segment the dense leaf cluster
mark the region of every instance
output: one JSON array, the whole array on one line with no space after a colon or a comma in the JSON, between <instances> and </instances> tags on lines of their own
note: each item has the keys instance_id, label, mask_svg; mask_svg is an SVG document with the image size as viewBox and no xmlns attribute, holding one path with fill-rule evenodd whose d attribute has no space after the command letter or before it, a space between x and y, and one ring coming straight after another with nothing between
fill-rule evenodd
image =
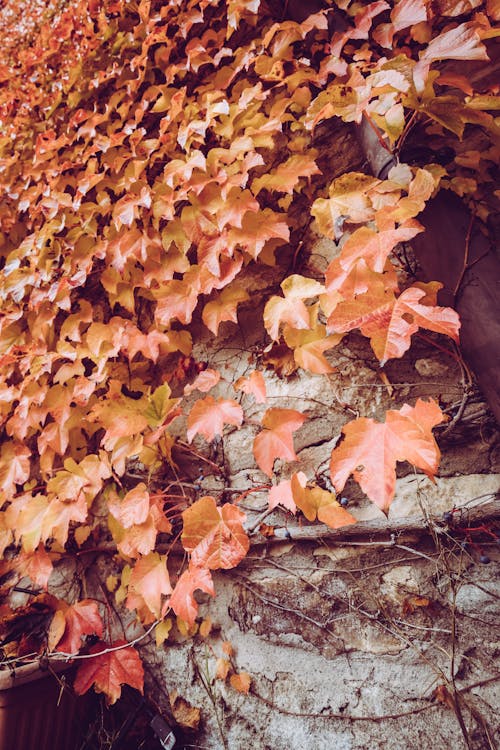
<instances>
[{"instance_id":1,"label":"dense leaf cluster","mask_svg":"<svg viewBox=\"0 0 500 750\"><path fill-rule=\"evenodd\" d=\"M0 167L1 231L0 404L2 439L0 454L0 550L6 555L4 570L46 588L54 563L65 550L97 546L106 539L99 510L123 568L115 597L147 624L163 621L171 609L189 628L198 616L194 590L215 594L210 571L237 565L249 549L244 513L233 503L218 504L212 497L201 497L182 511L182 542L190 562L172 587L165 555L155 551L159 540L172 539L172 522L180 510L143 480L127 491L124 481L130 464L141 465L145 479L172 462L172 423L184 410L183 393L192 393L192 320L199 317L215 337L222 322L236 321L238 306L249 301L241 279L249 263L274 264L281 247L296 241L299 211L306 207L321 233L333 240L347 237L321 281L295 274L282 281L282 295L268 298L263 320L270 337L292 351L295 365L318 375L333 371L324 353L355 328L368 337L380 364L404 354L419 326L457 339L459 324L455 311L436 306L436 284L417 284L402 290L391 251L423 230L416 218L432 195L443 185L469 197L483 217L487 214L495 146L497 98L446 61L488 59L484 41L494 36L495 2L410 0L364 3L339 0L301 23L277 19L256 0L80 0L68 7L53 5L44 21L17 35L13 19L0 67ZM331 477L338 492L351 472L374 502L386 512L394 495L395 461L407 460L433 477L440 457L431 429L443 419L438 404L421 402L388 412L385 425L361 418L345 426L345 440L332 454ZM470 142L457 140L454 170L432 162L418 168L400 163L385 180L350 172L328 184L317 163L316 127L334 116L353 123L368 117L388 151L398 152L416 122L441 143L474 127ZM265 382L259 369L235 383L231 397L200 396L187 415L187 439L215 440L229 424L239 429L246 417L238 392L265 404ZM310 485L299 471L271 487L268 502L334 526L355 522L331 492ZM290 409L271 408L264 411L253 451L257 464L271 480L276 457L294 462L293 434L307 417ZM89 634L104 635L98 608L85 600L74 604L54 603L49 648L75 653ZM76 686L83 691L93 683L114 702L124 681L140 688L142 675L132 649L125 649L131 670L101 643L82 669ZM216 370L201 371L193 387L206 394L221 378Z\"/></svg>"}]
</instances>

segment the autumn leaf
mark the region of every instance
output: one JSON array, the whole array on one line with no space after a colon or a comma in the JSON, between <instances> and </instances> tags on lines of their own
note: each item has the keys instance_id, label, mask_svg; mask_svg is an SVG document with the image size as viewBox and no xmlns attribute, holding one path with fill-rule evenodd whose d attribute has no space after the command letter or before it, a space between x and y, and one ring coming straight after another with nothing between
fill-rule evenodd
<instances>
[{"instance_id":1,"label":"autumn leaf","mask_svg":"<svg viewBox=\"0 0 500 750\"><path fill-rule=\"evenodd\" d=\"M266 329L270 336L276 342L280 336L280 329L281 325L286 324L295 329L308 329L310 326L310 317L308 309L302 300L291 297L285 298L274 296L267 301L264 311L264 322Z\"/></svg>"},{"instance_id":2,"label":"autumn leaf","mask_svg":"<svg viewBox=\"0 0 500 750\"><path fill-rule=\"evenodd\" d=\"M180 726L190 730L198 730L201 714L200 709L191 705L186 699L178 695L177 691L171 691L169 695L170 706L175 720Z\"/></svg>"},{"instance_id":3,"label":"autumn leaf","mask_svg":"<svg viewBox=\"0 0 500 750\"><path fill-rule=\"evenodd\" d=\"M138 599L139 597L156 619L160 619L162 606L162 595L171 595L172 589L166 564L167 556L162 556L155 551L142 557L135 563L130 576L128 587L128 595L126 605L130 610L143 605Z\"/></svg>"},{"instance_id":4,"label":"autumn leaf","mask_svg":"<svg viewBox=\"0 0 500 750\"><path fill-rule=\"evenodd\" d=\"M226 680L229 673L231 669L231 663L229 659L223 657L217 658L216 667L216 679L220 679L224 681Z\"/></svg>"},{"instance_id":5,"label":"autumn leaf","mask_svg":"<svg viewBox=\"0 0 500 750\"><path fill-rule=\"evenodd\" d=\"M167 418L172 412L180 399L170 399L171 390L167 383L165 383L155 389L148 399L149 403L145 412L145 416L149 425L154 429L164 423Z\"/></svg>"},{"instance_id":6,"label":"autumn leaf","mask_svg":"<svg viewBox=\"0 0 500 750\"><path fill-rule=\"evenodd\" d=\"M249 540L242 525L246 517L244 513L232 504L228 503L218 508L213 497L207 496L199 499L192 506L182 513L184 525L181 539L184 549L191 554L191 565L195 567L206 568L213 570L221 568L226 569L235 567L245 556L249 548Z\"/></svg>"},{"instance_id":7,"label":"autumn leaf","mask_svg":"<svg viewBox=\"0 0 500 750\"><path fill-rule=\"evenodd\" d=\"M67 605L63 602L58 603L59 611L62 614L64 626L61 636L54 644L58 651L70 654L74 654L78 652L83 644L85 635L96 635L102 638L103 630L103 623L99 612L98 603L94 600L88 599L84 599L71 605Z\"/></svg>"},{"instance_id":8,"label":"autumn leaf","mask_svg":"<svg viewBox=\"0 0 500 750\"><path fill-rule=\"evenodd\" d=\"M314 202L311 211L317 222L319 231L326 236L337 240L342 228L342 222L346 220L352 223L361 223L373 219L374 211L370 198L370 191L381 183L377 178L361 173L354 172L343 175L332 182L329 189L329 199L319 198Z\"/></svg>"},{"instance_id":9,"label":"autumn leaf","mask_svg":"<svg viewBox=\"0 0 500 750\"><path fill-rule=\"evenodd\" d=\"M300 178L313 176L321 173L314 160L311 156L298 154L290 156L287 161L279 165L276 170L255 179L252 184L252 190L254 195L258 195L261 190L265 189L289 194L293 193Z\"/></svg>"},{"instance_id":10,"label":"autumn leaf","mask_svg":"<svg viewBox=\"0 0 500 750\"><path fill-rule=\"evenodd\" d=\"M306 421L306 416L294 410L284 409L270 409L265 412L262 421L263 430L254 438L253 451L257 464L267 476L272 477L274 461L278 458L287 461L296 461L297 457L293 445L293 433Z\"/></svg>"},{"instance_id":11,"label":"autumn leaf","mask_svg":"<svg viewBox=\"0 0 500 750\"><path fill-rule=\"evenodd\" d=\"M396 461L408 461L416 467L422 469L431 480L437 472L440 456L440 452L432 433L432 428L443 421L445 417L436 402L431 399L427 402L418 398L415 407L404 405L399 411L387 410L385 423L379 423L367 418L357 418L343 427L344 438L340 445L334 449L331 455L330 468L331 480L337 492L343 491L348 475L352 474L368 497L386 514L394 497L396 481Z\"/></svg>"},{"instance_id":12,"label":"autumn leaf","mask_svg":"<svg viewBox=\"0 0 500 750\"><path fill-rule=\"evenodd\" d=\"M269 491L268 501L270 510L274 510L279 505L280 505L294 514L296 513L296 504L292 493L291 480L281 480L277 485L273 485ZM302 472L298 472L297 476L302 477L305 483L308 477Z\"/></svg>"},{"instance_id":13,"label":"autumn leaf","mask_svg":"<svg viewBox=\"0 0 500 750\"><path fill-rule=\"evenodd\" d=\"M179 617L190 627L194 624L198 611L198 604L194 597L194 591L198 589L212 596L216 596L213 582L209 569L202 567L196 567L191 563L188 569L183 572L176 584L168 603L177 616Z\"/></svg>"},{"instance_id":14,"label":"autumn leaf","mask_svg":"<svg viewBox=\"0 0 500 750\"><path fill-rule=\"evenodd\" d=\"M343 333L358 327L364 335L370 338L372 348L382 365L389 359L402 356L410 347L411 337L420 327L450 336L453 340L457 341L460 324L457 313L450 308L429 306L420 304L420 300L426 295L425 291L416 287L411 287L402 292L397 299L391 290L386 290L380 282L376 287L372 287L367 293L358 296L355 300L342 302L337 305L327 321L327 329L328 333Z\"/></svg>"},{"instance_id":15,"label":"autumn leaf","mask_svg":"<svg viewBox=\"0 0 500 750\"><path fill-rule=\"evenodd\" d=\"M331 365L324 356L324 352L338 344L342 338L342 334L332 335L327 335L325 326L321 324L317 324L311 331L301 331L293 329L286 326L283 333L286 343L294 352L294 357L297 365L314 374L330 374L336 371L336 368Z\"/></svg>"},{"instance_id":16,"label":"autumn leaf","mask_svg":"<svg viewBox=\"0 0 500 750\"><path fill-rule=\"evenodd\" d=\"M207 396L206 398L196 401L189 414L187 422L188 427L187 432L187 436L188 442L191 442L196 434L200 434L208 441L212 441L216 435L222 435L225 424L231 424L239 427L243 421L243 411L240 405L236 401L220 398L216 400L212 396Z\"/></svg>"},{"instance_id":17,"label":"autumn leaf","mask_svg":"<svg viewBox=\"0 0 500 750\"><path fill-rule=\"evenodd\" d=\"M239 692L244 694L248 694L250 689L251 683L251 678L249 674L245 672L241 672L230 675L230 683L233 688Z\"/></svg>"},{"instance_id":18,"label":"autumn leaf","mask_svg":"<svg viewBox=\"0 0 500 750\"><path fill-rule=\"evenodd\" d=\"M208 302L204 307L202 313L202 319L204 323L214 335L217 335L220 323L226 321L237 322L237 307L240 303L248 300L249 296L245 290L236 284L223 289L216 299Z\"/></svg>"},{"instance_id":19,"label":"autumn leaf","mask_svg":"<svg viewBox=\"0 0 500 750\"><path fill-rule=\"evenodd\" d=\"M129 491L121 498L114 490L110 489L107 494L108 509L124 528L128 528L134 525L144 523L148 516L150 508L150 497L146 486L142 481L135 487Z\"/></svg>"},{"instance_id":20,"label":"autumn leaf","mask_svg":"<svg viewBox=\"0 0 500 750\"><path fill-rule=\"evenodd\" d=\"M261 371L257 370L253 370L249 376L239 378L234 384L235 390L242 390L245 394L254 396L256 403L265 403L267 398L266 391L266 386L264 377Z\"/></svg>"},{"instance_id":21,"label":"autumn leaf","mask_svg":"<svg viewBox=\"0 0 500 750\"><path fill-rule=\"evenodd\" d=\"M195 390L198 390L205 393L212 389L220 380L220 371L208 368L199 373L191 384L186 385L184 388L184 394L188 395Z\"/></svg>"},{"instance_id":22,"label":"autumn leaf","mask_svg":"<svg viewBox=\"0 0 500 750\"><path fill-rule=\"evenodd\" d=\"M138 652L132 647L126 645L126 641L120 640L110 644L100 641L90 648L89 655L95 654L94 658L89 658L81 662L76 675L73 687L77 695L84 695L93 685L96 692L105 694L108 705L114 704L121 695L121 685L126 684L136 689L142 694L144 683L144 670Z\"/></svg>"},{"instance_id":23,"label":"autumn leaf","mask_svg":"<svg viewBox=\"0 0 500 750\"><path fill-rule=\"evenodd\" d=\"M329 492L317 486L309 487L304 480L307 478L300 472L298 474L294 474L291 479L291 488L293 499L297 506L304 514L309 521L319 520L332 528L337 528L356 523L356 519L347 511L343 508L337 500L335 493Z\"/></svg>"},{"instance_id":24,"label":"autumn leaf","mask_svg":"<svg viewBox=\"0 0 500 750\"><path fill-rule=\"evenodd\" d=\"M31 452L28 447L11 441L2 443L0 457L0 487L4 492L7 500L16 492L16 485L21 485L28 480L30 473L30 460Z\"/></svg>"}]
</instances>

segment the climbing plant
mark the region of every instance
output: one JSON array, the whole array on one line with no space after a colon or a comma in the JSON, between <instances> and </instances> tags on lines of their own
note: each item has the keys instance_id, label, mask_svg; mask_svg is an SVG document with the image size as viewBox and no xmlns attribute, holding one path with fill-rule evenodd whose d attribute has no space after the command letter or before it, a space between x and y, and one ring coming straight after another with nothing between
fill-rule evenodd
<instances>
[{"instance_id":1,"label":"climbing plant","mask_svg":"<svg viewBox=\"0 0 500 750\"><path fill-rule=\"evenodd\" d=\"M5 591L25 576L41 591L47 588L55 562L102 549L113 555L120 572L107 588L163 641L174 616L188 632L199 614L195 591L215 595L211 571L236 567L250 547L238 494L229 502L183 490L176 463L176 445L197 453L248 421L248 407L262 409L252 452L271 506L337 527L356 522L336 498L351 474L371 501L387 514L395 492L396 462L406 461L434 478L441 454L431 430L445 418L437 402L421 400L387 412L383 423L362 416L344 424L343 437L330 456L331 489L316 485L296 464L288 479L277 480L274 461L297 462L293 434L306 422L308 414L268 403L259 360L250 352L250 374L227 384L225 398L209 395L222 373L193 357L193 339L202 324L216 338L223 323L235 323L250 297L242 280L249 266L273 267L285 253L294 258L294 268L268 296L262 319L269 338L312 375L334 372L326 355L353 329L367 337L380 366L405 354L419 327L458 341L459 319L453 309L437 306L438 283L408 283L392 251L424 230L417 217L442 186L466 197L479 219L486 219L491 205L497 148L496 91L448 61L488 60L487 46L500 13L495 0L379 0L370 4L337 0L299 22L287 19L287 7L251 0L80 0L70 3L5 4L0 82L1 364L0 541ZM109 640L101 606L82 591L71 603L42 592L36 601L47 615L48 639L42 646L52 654L78 654L88 636L98 636L80 665L75 687L81 693L93 685L114 703L124 682L142 690L142 665L131 643ZM415 125L453 145L453 159L429 159L417 166L400 161L384 179L353 171L332 179L319 168L320 141L333 117L354 124L366 119L389 154L399 156ZM299 273L304 217L340 248L321 279ZM23 633L4 649L6 660L33 657L39 646ZM169 567L169 555L181 545L186 555L183 569ZM4 604L5 623L17 615Z\"/></svg>"}]
</instances>

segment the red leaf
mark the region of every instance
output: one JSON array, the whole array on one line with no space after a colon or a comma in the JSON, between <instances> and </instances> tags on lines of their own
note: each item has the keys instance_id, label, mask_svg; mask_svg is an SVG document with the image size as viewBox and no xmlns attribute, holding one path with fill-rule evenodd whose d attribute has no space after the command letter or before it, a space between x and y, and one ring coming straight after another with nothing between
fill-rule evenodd
<instances>
[{"instance_id":1,"label":"red leaf","mask_svg":"<svg viewBox=\"0 0 500 750\"><path fill-rule=\"evenodd\" d=\"M66 624L63 636L60 641L56 644L58 651L73 654L77 653L80 649L85 635L96 635L102 638L103 628L103 623L99 611L97 602L95 600L85 599L74 604L63 608L63 612Z\"/></svg>"},{"instance_id":2,"label":"red leaf","mask_svg":"<svg viewBox=\"0 0 500 750\"><path fill-rule=\"evenodd\" d=\"M205 398L197 401L192 408L187 421L188 428L187 433L188 442L191 442L196 434L200 434L208 441L213 440L216 435L222 435L225 424L231 424L239 427L242 423L243 419L243 411L240 405L236 401L232 400L221 399L215 400L211 395Z\"/></svg>"},{"instance_id":3,"label":"red leaf","mask_svg":"<svg viewBox=\"0 0 500 750\"><path fill-rule=\"evenodd\" d=\"M193 594L196 589L201 590L210 595L215 597L215 591L212 578L210 572L207 568L196 567L190 563L189 568L183 572L176 585L168 603L178 617L179 616L190 627L194 624L198 611L198 604L195 599Z\"/></svg>"},{"instance_id":4,"label":"red leaf","mask_svg":"<svg viewBox=\"0 0 500 750\"><path fill-rule=\"evenodd\" d=\"M425 472L430 478L434 477L439 464L440 452L432 433L432 428L444 420L444 416L436 402L431 399L427 402L419 399L414 407L405 404L399 411L388 410L384 424L365 418L355 419L343 428L344 438L340 446L334 449L331 456L330 469L332 483L338 492L342 490L350 473L371 500L386 514L394 497L396 478L395 466L397 461L408 461Z\"/></svg>"},{"instance_id":5,"label":"red leaf","mask_svg":"<svg viewBox=\"0 0 500 750\"><path fill-rule=\"evenodd\" d=\"M272 478L274 461L278 458L287 461L296 461L297 457L293 445L293 434L303 423L307 417L299 412L285 409L270 409L265 412L262 422L265 429L257 435L254 441L253 450L256 461L263 472Z\"/></svg>"},{"instance_id":6,"label":"red leaf","mask_svg":"<svg viewBox=\"0 0 500 750\"><path fill-rule=\"evenodd\" d=\"M245 556L249 548L249 540L243 528L242 524L246 517L244 513L228 502L219 509L213 497L205 496L196 501L192 506L182 513L184 524L181 540L185 550L191 554L191 561L193 566L204 567L214 570L220 568L227 569L235 567Z\"/></svg>"},{"instance_id":7,"label":"red leaf","mask_svg":"<svg viewBox=\"0 0 500 750\"><path fill-rule=\"evenodd\" d=\"M93 685L96 692L105 694L108 705L116 702L121 694L121 685L127 684L143 693L144 681L144 672L141 660L135 648L129 646L105 653L99 653L107 649L125 646L126 641L117 641L110 645L100 641L90 649L90 654L100 654L92 658L86 659L80 664L73 686L77 695L83 695Z\"/></svg>"}]
</instances>

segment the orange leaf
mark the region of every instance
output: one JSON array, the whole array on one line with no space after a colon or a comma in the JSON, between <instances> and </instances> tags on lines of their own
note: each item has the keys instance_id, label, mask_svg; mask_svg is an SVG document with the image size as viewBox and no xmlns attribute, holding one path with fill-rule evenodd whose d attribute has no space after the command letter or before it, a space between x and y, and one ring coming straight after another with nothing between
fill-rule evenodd
<instances>
[{"instance_id":1,"label":"orange leaf","mask_svg":"<svg viewBox=\"0 0 500 750\"><path fill-rule=\"evenodd\" d=\"M272 486L269 492L269 509L271 510L280 505L295 514L296 510L296 504L293 497L291 485L291 480L282 480L276 485ZM306 480L306 475L301 472L297 473Z\"/></svg>"},{"instance_id":2,"label":"orange leaf","mask_svg":"<svg viewBox=\"0 0 500 750\"><path fill-rule=\"evenodd\" d=\"M195 390L198 390L204 393L208 392L212 388L219 382L221 376L219 371L208 368L199 373L193 382L184 387L184 394L188 395Z\"/></svg>"},{"instance_id":3,"label":"orange leaf","mask_svg":"<svg viewBox=\"0 0 500 750\"><path fill-rule=\"evenodd\" d=\"M166 564L167 556L161 556L155 551L137 560L130 576L126 606L130 609L141 607L142 601L157 620L161 617L162 595L169 595L172 591Z\"/></svg>"},{"instance_id":4,"label":"orange leaf","mask_svg":"<svg viewBox=\"0 0 500 750\"><path fill-rule=\"evenodd\" d=\"M192 440L196 434L200 434L208 441L213 440L216 435L222 435L225 424L231 424L239 427L243 421L243 411L240 405L236 401L232 400L221 399L216 400L210 396L196 402L190 412L187 422L188 427L187 432L187 436L188 442L192 442Z\"/></svg>"},{"instance_id":5,"label":"orange leaf","mask_svg":"<svg viewBox=\"0 0 500 750\"><path fill-rule=\"evenodd\" d=\"M217 659L216 666L216 678L225 681L231 668L231 661L225 658L221 657Z\"/></svg>"},{"instance_id":6,"label":"orange leaf","mask_svg":"<svg viewBox=\"0 0 500 750\"><path fill-rule=\"evenodd\" d=\"M237 323L237 307L240 303L248 300L249 296L246 291L234 284L233 287L225 287L215 300L209 301L204 307L202 313L202 319L204 323L214 335L217 335L220 323L226 321Z\"/></svg>"},{"instance_id":7,"label":"orange leaf","mask_svg":"<svg viewBox=\"0 0 500 750\"><path fill-rule=\"evenodd\" d=\"M420 300L426 295L425 291L416 287L411 287L402 292L397 299L393 292L384 288L383 284L379 283L364 294L358 296L355 300L342 302L337 305L328 320L327 329L330 333L337 332L342 333L359 328L364 335L370 338L372 348L382 365L389 359L402 356L410 346L412 335L421 327L450 336L453 340L458 341L459 319L457 313L450 308L428 306L420 304Z\"/></svg>"},{"instance_id":8,"label":"orange leaf","mask_svg":"<svg viewBox=\"0 0 500 750\"><path fill-rule=\"evenodd\" d=\"M266 174L253 180L252 187L255 196L263 189L292 194L300 178L309 177L321 173L314 160L310 156L303 154L297 154L288 158L288 160L278 166L274 172Z\"/></svg>"},{"instance_id":9,"label":"orange leaf","mask_svg":"<svg viewBox=\"0 0 500 750\"><path fill-rule=\"evenodd\" d=\"M327 491L317 486L311 487L305 486L304 476L299 474L294 474L291 480L291 487L294 500L297 506L304 514L309 521L319 520L332 528L337 528L356 523L356 519L347 511L343 508L337 500L335 494Z\"/></svg>"},{"instance_id":10,"label":"orange leaf","mask_svg":"<svg viewBox=\"0 0 500 750\"><path fill-rule=\"evenodd\" d=\"M329 190L330 197L326 199L320 198L314 202L311 212L316 219L319 231L327 237L337 240L341 233L343 220L347 220L351 223L362 223L373 218L374 211L370 198L370 190L380 185L380 180L371 176L354 172L342 175L331 183Z\"/></svg>"},{"instance_id":11,"label":"orange leaf","mask_svg":"<svg viewBox=\"0 0 500 750\"><path fill-rule=\"evenodd\" d=\"M213 581L210 572L207 568L196 567L191 563L189 568L183 572L176 584L168 603L176 615L179 617L190 627L194 624L198 611L198 604L194 597L194 591L197 589L201 590L210 595L215 597L215 591Z\"/></svg>"},{"instance_id":12,"label":"orange leaf","mask_svg":"<svg viewBox=\"0 0 500 750\"><path fill-rule=\"evenodd\" d=\"M221 508L217 507L214 497L206 496L196 501L192 506L182 513L184 524L181 540L185 550L191 553L192 566L208 568L212 570L221 568L226 569L235 567L245 556L249 548L249 540L243 528L242 524L246 517L244 513L233 505L227 503Z\"/></svg>"},{"instance_id":13,"label":"orange leaf","mask_svg":"<svg viewBox=\"0 0 500 750\"><path fill-rule=\"evenodd\" d=\"M386 514L394 497L396 478L395 466L397 461L408 461L425 472L430 478L434 477L439 464L440 452L432 433L432 428L444 420L444 416L436 402L432 400L426 401L419 399L414 407L405 404L399 411L388 410L385 423L378 423L371 419L361 418L352 421L343 427L344 439L340 446L334 449L331 456L330 471L332 482L338 493L342 490L349 475L352 474L368 497Z\"/></svg>"},{"instance_id":14,"label":"orange leaf","mask_svg":"<svg viewBox=\"0 0 500 750\"><path fill-rule=\"evenodd\" d=\"M230 678L230 682L231 686L239 692L244 694L248 694L250 689L251 683L251 678L249 674L245 672L239 672L241 673L232 674Z\"/></svg>"},{"instance_id":15,"label":"orange leaf","mask_svg":"<svg viewBox=\"0 0 500 750\"><path fill-rule=\"evenodd\" d=\"M85 660L80 665L73 686L77 695L84 695L93 684L96 692L105 694L107 703L113 705L121 695L121 685L127 684L143 693L144 679L144 671L139 655L135 649L129 646L105 653L99 653L110 648L114 648L125 645L126 641L117 641L110 645L100 641L90 648L89 654L100 654Z\"/></svg>"},{"instance_id":16,"label":"orange leaf","mask_svg":"<svg viewBox=\"0 0 500 750\"><path fill-rule=\"evenodd\" d=\"M27 446L9 441L10 442L4 442L1 448L0 463L0 488L5 492L5 496L8 500L16 491L16 485L22 485L29 479L30 471L30 460L31 452Z\"/></svg>"},{"instance_id":17,"label":"orange leaf","mask_svg":"<svg viewBox=\"0 0 500 750\"><path fill-rule=\"evenodd\" d=\"M265 305L264 312L264 323L267 331L272 339L276 341L280 336L280 326L285 323L295 329L309 329L310 325L310 318L308 309L302 300L291 297L287 298L272 296Z\"/></svg>"},{"instance_id":18,"label":"orange leaf","mask_svg":"<svg viewBox=\"0 0 500 750\"><path fill-rule=\"evenodd\" d=\"M297 457L293 445L293 433L306 421L306 416L294 410L280 409L270 409L265 412L262 423L264 430L258 434L254 440L253 451L257 463L263 472L272 478L274 461L278 458L287 461L296 461Z\"/></svg>"},{"instance_id":19,"label":"orange leaf","mask_svg":"<svg viewBox=\"0 0 500 750\"><path fill-rule=\"evenodd\" d=\"M108 500L108 508L110 512L119 522L124 528L128 528L134 525L144 523L148 516L150 508L150 498L149 493L145 484L142 481L131 490L121 499L115 491L110 490L107 496Z\"/></svg>"},{"instance_id":20,"label":"orange leaf","mask_svg":"<svg viewBox=\"0 0 500 750\"><path fill-rule=\"evenodd\" d=\"M237 390L241 390L246 394L254 396L256 403L265 403L267 397L266 392L266 386L262 371L254 370L249 376L240 378L235 382L234 387Z\"/></svg>"}]
</instances>

